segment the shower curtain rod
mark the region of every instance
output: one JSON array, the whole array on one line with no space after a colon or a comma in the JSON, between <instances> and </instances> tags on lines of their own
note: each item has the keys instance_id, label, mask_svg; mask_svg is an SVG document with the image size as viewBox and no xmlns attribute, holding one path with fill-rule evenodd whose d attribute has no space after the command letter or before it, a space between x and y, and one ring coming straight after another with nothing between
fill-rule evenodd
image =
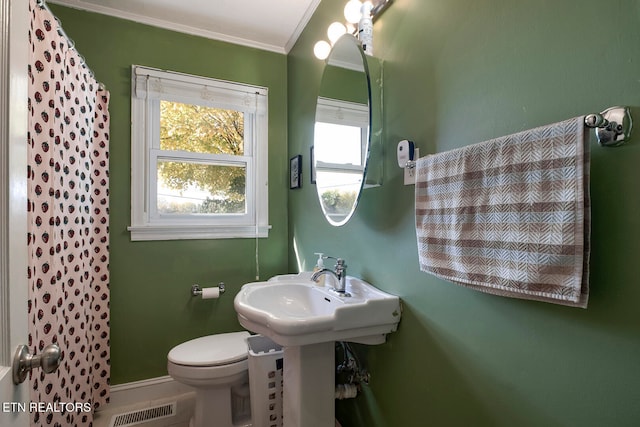
<instances>
[{"instance_id":1,"label":"shower curtain rod","mask_svg":"<svg viewBox=\"0 0 640 427\"><path fill-rule=\"evenodd\" d=\"M98 82L93 71L86 62L86 60L75 47L75 41L68 36L64 30L61 22L57 16L52 12L45 0L36 0L37 5L42 8L49 12L55 19L58 25L58 34L66 39L70 50L75 50L79 57L81 61L81 65L86 68L91 76L98 84L100 90L106 90L105 86L102 82Z\"/></svg>"}]
</instances>

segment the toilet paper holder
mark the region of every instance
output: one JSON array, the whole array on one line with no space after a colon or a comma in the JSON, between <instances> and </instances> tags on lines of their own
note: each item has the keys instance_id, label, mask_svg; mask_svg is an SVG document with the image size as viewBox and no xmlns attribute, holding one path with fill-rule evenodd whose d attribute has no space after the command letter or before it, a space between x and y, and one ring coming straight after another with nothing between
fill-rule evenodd
<instances>
[{"instance_id":1,"label":"toilet paper holder","mask_svg":"<svg viewBox=\"0 0 640 427\"><path fill-rule=\"evenodd\" d=\"M197 284L193 284L191 288L191 294L194 298L195 297L201 296L203 292L201 287ZM222 294L225 292L225 283L223 282L219 282L218 286L219 290L219 293Z\"/></svg>"}]
</instances>

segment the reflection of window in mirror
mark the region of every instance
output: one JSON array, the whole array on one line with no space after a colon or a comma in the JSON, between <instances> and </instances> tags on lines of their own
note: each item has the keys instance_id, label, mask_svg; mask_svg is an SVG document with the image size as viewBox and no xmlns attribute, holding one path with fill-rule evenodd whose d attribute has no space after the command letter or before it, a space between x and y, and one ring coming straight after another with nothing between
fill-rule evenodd
<instances>
[{"instance_id":1,"label":"reflection of window in mirror","mask_svg":"<svg viewBox=\"0 0 640 427\"><path fill-rule=\"evenodd\" d=\"M338 165L349 165L360 166L359 170L362 171L365 160L369 129L369 105L319 97L317 107L314 140L316 141L315 150L316 162L329 163L334 167Z\"/></svg>"},{"instance_id":2,"label":"reflection of window in mirror","mask_svg":"<svg viewBox=\"0 0 640 427\"><path fill-rule=\"evenodd\" d=\"M315 130L314 129L316 181L324 212L333 222L340 223L351 213L362 183L366 158L369 129L369 114L368 105L339 100L319 97L317 106Z\"/></svg>"},{"instance_id":3,"label":"reflection of window in mirror","mask_svg":"<svg viewBox=\"0 0 640 427\"><path fill-rule=\"evenodd\" d=\"M324 143L319 146L315 154L318 161L343 164L362 165L362 138L367 130L360 127L329 123L317 122L315 129L315 137L325 141Z\"/></svg>"}]
</instances>

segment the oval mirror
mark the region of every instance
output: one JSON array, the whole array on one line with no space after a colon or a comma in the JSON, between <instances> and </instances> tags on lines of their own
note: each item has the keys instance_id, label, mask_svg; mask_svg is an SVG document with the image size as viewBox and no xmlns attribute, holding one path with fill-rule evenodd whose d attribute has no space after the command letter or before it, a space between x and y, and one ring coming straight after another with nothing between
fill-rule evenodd
<instances>
[{"instance_id":1,"label":"oval mirror","mask_svg":"<svg viewBox=\"0 0 640 427\"><path fill-rule=\"evenodd\" d=\"M364 183L369 153L371 116L370 107L371 92L367 62L359 41L353 35L345 34L334 45L326 61L317 101L314 134L314 171L319 201L326 219L334 226L344 225L352 216L356 208Z\"/></svg>"}]
</instances>

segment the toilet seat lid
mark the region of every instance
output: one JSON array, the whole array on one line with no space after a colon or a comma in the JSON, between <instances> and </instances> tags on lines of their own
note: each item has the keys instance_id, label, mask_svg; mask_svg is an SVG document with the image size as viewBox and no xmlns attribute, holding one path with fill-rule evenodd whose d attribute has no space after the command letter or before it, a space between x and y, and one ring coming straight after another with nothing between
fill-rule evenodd
<instances>
[{"instance_id":1,"label":"toilet seat lid","mask_svg":"<svg viewBox=\"0 0 640 427\"><path fill-rule=\"evenodd\" d=\"M173 363L182 365L197 366L212 366L229 364L241 361L247 359L248 355L248 347L245 339L251 335L247 331L212 335L194 339L178 345L171 350L168 355L168 360Z\"/></svg>"}]
</instances>

